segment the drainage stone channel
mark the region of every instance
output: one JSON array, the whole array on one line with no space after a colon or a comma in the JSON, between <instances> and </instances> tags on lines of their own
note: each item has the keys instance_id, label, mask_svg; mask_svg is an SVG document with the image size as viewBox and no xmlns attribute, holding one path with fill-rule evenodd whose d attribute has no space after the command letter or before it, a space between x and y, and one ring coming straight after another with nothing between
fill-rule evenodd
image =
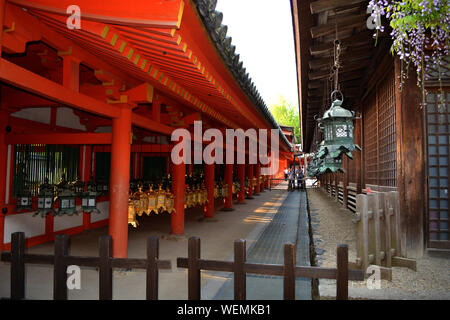
<instances>
[{"instance_id":1,"label":"drainage stone channel","mask_svg":"<svg viewBox=\"0 0 450 320\"><path fill-rule=\"evenodd\" d=\"M296 244L296 264L299 266L310 266L309 230L306 197L306 192L298 191L292 191L286 198L271 222L264 230L256 242L247 254L247 262L251 263L274 264L284 264L283 244L287 243L292 243ZM249 274L247 277L247 300L283 300L283 278L279 276L271 276L253 275ZM311 279L296 278L296 300L311 300ZM234 288L233 275L230 274L229 279L223 285L214 298L217 300L234 300Z\"/></svg>"}]
</instances>

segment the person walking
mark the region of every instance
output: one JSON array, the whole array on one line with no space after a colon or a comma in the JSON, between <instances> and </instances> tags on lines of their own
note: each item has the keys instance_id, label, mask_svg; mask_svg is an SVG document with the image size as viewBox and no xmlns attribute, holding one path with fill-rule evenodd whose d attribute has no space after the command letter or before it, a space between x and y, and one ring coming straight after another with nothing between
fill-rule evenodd
<instances>
[{"instance_id":1,"label":"person walking","mask_svg":"<svg viewBox=\"0 0 450 320\"><path fill-rule=\"evenodd\" d=\"M287 167L284 169L285 182L288 178L289 171Z\"/></svg>"},{"instance_id":2,"label":"person walking","mask_svg":"<svg viewBox=\"0 0 450 320\"><path fill-rule=\"evenodd\" d=\"M302 170L301 169L297 177L297 185L299 189L303 190L305 189L304 180L304 175Z\"/></svg>"},{"instance_id":3,"label":"person walking","mask_svg":"<svg viewBox=\"0 0 450 320\"><path fill-rule=\"evenodd\" d=\"M295 173L293 169L292 168L289 172L289 174L288 179L289 177L288 189L289 191L293 189L295 187L294 183L295 183L294 181L295 177Z\"/></svg>"}]
</instances>

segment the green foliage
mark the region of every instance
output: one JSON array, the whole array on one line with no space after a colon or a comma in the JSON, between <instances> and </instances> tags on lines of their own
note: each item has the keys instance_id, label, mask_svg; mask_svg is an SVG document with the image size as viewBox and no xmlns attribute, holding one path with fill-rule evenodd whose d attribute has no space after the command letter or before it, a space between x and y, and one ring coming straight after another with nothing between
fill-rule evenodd
<instances>
[{"instance_id":1,"label":"green foliage","mask_svg":"<svg viewBox=\"0 0 450 320\"><path fill-rule=\"evenodd\" d=\"M301 134L300 133L300 120L299 116L298 107L288 102L285 98L280 95L277 102L271 105L269 109L275 119L279 125L294 127L294 134L297 140L297 143L300 143L301 139L300 138Z\"/></svg>"}]
</instances>

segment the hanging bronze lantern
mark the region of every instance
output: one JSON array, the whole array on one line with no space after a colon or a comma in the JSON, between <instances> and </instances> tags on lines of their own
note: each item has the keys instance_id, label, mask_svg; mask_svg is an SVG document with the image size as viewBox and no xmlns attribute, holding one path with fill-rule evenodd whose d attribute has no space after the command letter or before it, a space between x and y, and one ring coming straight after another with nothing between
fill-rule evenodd
<instances>
[{"instance_id":1,"label":"hanging bronze lantern","mask_svg":"<svg viewBox=\"0 0 450 320\"><path fill-rule=\"evenodd\" d=\"M128 206L128 224L130 224L135 228L137 228L138 224L136 217L135 203L133 199L129 199Z\"/></svg>"},{"instance_id":2,"label":"hanging bronze lantern","mask_svg":"<svg viewBox=\"0 0 450 320\"><path fill-rule=\"evenodd\" d=\"M17 211L20 212L23 210L31 211L33 209L32 202L32 196L31 191L27 188L23 188L19 193L17 197L17 201L16 208L17 206Z\"/></svg>"},{"instance_id":3,"label":"hanging bronze lantern","mask_svg":"<svg viewBox=\"0 0 450 320\"><path fill-rule=\"evenodd\" d=\"M307 175L310 177L315 177L319 175L320 171L320 166L323 161L322 160L317 158L314 154L311 158L309 165L308 163L307 171Z\"/></svg>"},{"instance_id":4,"label":"hanging bronze lantern","mask_svg":"<svg viewBox=\"0 0 450 320\"><path fill-rule=\"evenodd\" d=\"M213 195L215 199L218 198L218 187L217 182L214 187L214 194Z\"/></svg>"},{"instance_id":5,"label":"hanging bronze lantern","mask_svg":"<svg viewBox=\"0 0 450 320\"><path fill-rule=\"evenodd\" d=\"M191 191L191 197L192 207L196 207L201 201L201 193L200 189L198 185L196 186L194 185Z\"/></svg>"},{"instance_id":6,"label":"hanging bronze lantern","mask_svg":"<svg viewBox=\"0 0 450 320\"><path fill-rule=\"evenodd\" d=\"M196 190L196 205L203 205L204 203L204 196L203 189L201 185L202 184L198 184Z\"/></svg>"},{"instance_id":7,"label":"hanging bronze lantern","mask_svg":"<svg viewBox=\"0 0 450 320\"><path fill-rule=\"evenodd\" d=\"M56 200L58 201L58 215L66 214L70 216L74 214L79 214L76 210L76 195L74 191L69 184L65 179L65 175L63 173L60 183L56 186L57 190L57 196Z\"/></svg>"},{"instance_id":8,"label":"hanging bronze lantern","mask_svg":"<svg viewBox=\"0 0 450 320\"><path fill-rule=\"evenodd\" d=\"M208 193L206 187L204 183L202 183L201 192L202 196L202 200L201 205L203 205L207 203L208 201Z\"/></svg>"},{"instance_id":9,"label":"hanging bronze lantern","mask_svg":"<svg viewBox=\"0 0 450 320\"><path fill-rule=\"evenodd\" d=\"M81 197L84 192L84 182L79 179L81 178L77 177L77 179L73 182L71 183L71 187L75 194L79 197Z\"/></svg>"},{"instance_id":10,"label":"hanging bronze lantern","mask_svg":"<svg viewBox=\"0 0 450 320\"><path fill-rule=\"evenodd\" d=\"M184 205L184 207L185 209L189 207L190 203L189 186L187 186L185 190Z\"/></svg>"},{"instance_id":11,"label":"hanging bronze lantern","mask_svg":"<svg viewBox=\"0 0 450 320\"><path fill-rule=\"evenodd\" d=\"M54 213L54 208L53 210L54 202L54 186L48 183L49 182L48 178L45 178L44 183L39 186L38 200L37 205L38 211L35 215L39 214L43 217L44 217L49 213L55 214Z\"/></svg>"},{"instance_id":12,"label":"hanging bronze lantern","mask_svg":"<svg viewBox=\"0 0 450 320\"><path fill-rule=\"evenodd\" d=\"M142 191L142 187L140 184L138 187L138 191L134 193L133 197L137 202L136 213L138 216L142 216L143 214L147 212L148 208L148 198L146 194Z\"/></svg>"},{"instance_id":13,"label":"hanging bronze lantern","mask_svg":"<svg viewBox=\"0 0 450 320\"><path fill-rule=\"evenodd\" d=\"M158 211L155 213L158 213L166 210L165 202L166 192L162 189L162 185L159 185L159 189L157 193L157 205Z\"/></svg>"},{"instance_id":14,"label":"hanging bronze lantern","mask_svg":"<svg viewBox=\"0 0 450 320\"><path fill-rule=\"evenodd\" d=\"M353 121L356 119L354 111L349 111L341 106L343 102L343 94L339 91L332 91L331 100L335 94L339 93L342 98L341 100L337 99L334 100L329 110L324 113L323 117L317 120L319 123L319 128L324 134L324 139L323 144L319 150L317 157L321 159L327 156L334 158L341 158L344 153L351 159L353 159L351 152L355 151L355 149L362 150L358 145L354 144L353 134L354 126Z\"/></svg>"},{"instance_id":15,"label":"hanging bronze lantern","mask_svg":"<svg viewBox=\"0 0 450 320\"><path fill-rule=\"evenodd\" d=\"M26 171L26 167L24 163L19 163L17 171L19 171L15 177L15 182L19 187L19 191L17 195L17 199L16 210L20 212L24 210L32 211L32 196L27 177Z\"/></svg>"},{"instance_id":16,"label":"hanging bronze lantern","mask_svg":"<svg viewBox=\"0 0 450 320\"><path fill-rule=\"evenodd\" d=\"M147 215L150 215L152 212L157 213L158 209L157 208L157 193L153 190L153 186L151 185L149 186L149 190L147 193L148 202L147 205L148 205L147 210Z\"/></svg>"},{"instance_id":17,"label":"hanging bronze lantern","mask_svg":"<svg viewBox=\"0 0 450 320\"><path fill-rule=\"evenodd\" d=\"M76 196L77 197L81 198L83 196L84 190L84 182L79 179L81 178L77 177L76 180L68 184Z\"/></svg>"},{"instance_id":18,"label":"hanging bronze lantern","mask_svg":"<svg viewBox=\"0 0 450 320\"><path fill-rule=\"evenodd\" d=\"M109 184L107 180L105 179L99 179L96 183L97 191L99 194L100 195L106 195L108 193L109 189Z\"/></svg>"},{"instance_id":19,"label":"hanging bronze lantern","mask_svg":"<svg viewBox=\"0 0 450 320\"><path fill-rule=\"evenodd\" d=\"M218 186L218 197L223 197L223 186L222 181L219 181Z\"/></svg>"},{"instance_id":20,"label":"hanging bronze lantern","mask_svg":"<svg viewBox=\"0 0 450 320\"><path fill-rule=\"evenodd\" d=\"M222 188L222 197L228 197L228 184L224 184Z\"/></svg>"},{"instance_id":21,"label":"hanging bronze lantern","mask_svg":"<svg viewBox=\"0 0 450 320\"><path fill-rule=\"evenodd\" d=\"M170 214L174 212L175 212L174 203L174 197L173 195L167 187L166 191L165 202L166 211Z\"/></svg>"},{"instance_id":22,"label":"hanging bronze lantern","mask_svg":"<svg viewBox=\"0 0 450 320\"><path fill-rule=\"evenodd\" d=\"M324 174L326 173L345 172L345 171L342 167L342 159L340 158L334 158L328 155L323 159L321 159L321 161L320 165L318 169L318 175Z\"/></svg>"},{"instance_id":23,"label":"hanging bronze lantern","mask_svg":"<svg viewBox=\"0 0 450 320\"><path fill-rule=\"evenodd\" d=\"M82 210L87 213L93 213L91 212L100 213L100 211L96 206L96 202L98 194L96 186L92 176L91 176L90 180L87 182L86 187L86 192L83 192L81 196L82 202Z\"/></svg>"}]
</instances>

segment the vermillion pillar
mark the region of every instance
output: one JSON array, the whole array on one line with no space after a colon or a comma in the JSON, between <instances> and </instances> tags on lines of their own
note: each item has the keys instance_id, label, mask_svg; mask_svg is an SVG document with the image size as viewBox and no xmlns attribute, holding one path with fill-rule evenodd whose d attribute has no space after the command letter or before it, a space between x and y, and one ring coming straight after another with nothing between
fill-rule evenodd
<instances>
[{"instance_id":1,"label":"vermillion pillar","mask_svg":"<svg viewBox=\"0 0 450 320\"><path fill-rule=\"evenodd\" d=\"M4 224L6 209L6 205L7 199L5 199L6 186L7 168L7 162L8 148L5 142L5 135L6 133L5 128L7 124L7 114L0 114L0 252L3 251L4 241Z\"/></svg>"},{"instance_id":2,"label":"vermillion pillar","mask_svg":"<svg viewBox=\"0 0 450 320\"><path fill-rule=\"evenodd\" d=\"M126 258L128 251L127 245L128 239L128 203L129 193L130 171L131 135L131 119L132 109L127 105L121 105L121 113L119 118L113 119L112 128L111 168L110 181L109 234L112 238L113 242L113 256L117 258Z\"/></svg>"},{"instance_id":3,"label":"vermillion pillar","mask_svg":"<svg viewBox=\"0 0 450 320\"><path fill-rule=\"evenodd\" d=\"M208 201L205 206L204 213L204 217L207 218L213 218L214 216L214 201L215 203L214 195L215 179L214 181L215 175L215 165L214 163L210 165L208 164L204 164L205 178L205 183L207 191L208 197Z\"/></svg>"},{"instance_id":4,"label":"vermillion pillar","mask_svg":"<svg viewBox=\"0 0 450 320\"><path fill-rule=\"evenodd\" d=\"M259 195L260 191L260 164L258 163L254 165L254 176L256 177L255 194L255 195Z\"/></svg>"},{"instance_id":5,"label":"vermillion pillar","mask_svg":"<svg viewBox=\"0 0 450 320\"><path fill-rule=\"evenodd\" d=\"M244 204L245 202L245 164L239 164L237 165L238 169L238 179L240 186L240 190L238 194L238 204Z\"/></svg>"},{"instance_id":6,"label":"vermillion pillar","mask_svg":"<svg viewBox=\"0 0 450 320\"><path fill-rule=\"evenodd\" d=\"M232 205L232 200L233 194L232 190L233 182L233 164L226 164L225 167L225 182L228 186L228 193L226 198L225 199L223 211L231 211L233 210Z\"/></svg>"},{"instance_id":7,"label":"vermillion pillar","mask_svg":"<svg viewBox=\"0 0 450 320\"><path fill-rule=\"evenodd\" d=\"M264 178L265 178L263 175L263 179L261 183L261 190L259 191L264 192L265 190L265 182ZM260 174L261 176L261 171Z\"/></svg>"},{"instance_id":8,"label":"vermillion pillar","mask_svg":"<svg viewBox=\"0 0 450 320\"><path fill-rule=\"evenodd\" d=\"M253 165L251 164L247 164L247 170L248 186L248 190L247 199L253 199L253 187L254 189L253 182Z\"/></svg>"},{"instance_id":9,"label":"vermillion pillar","mask_svg":"<svg viewBox=\"0 0 450 320\"><path fill-rule=\"evenodd\" d=\"M172 192L174 195L174 206L175 212L172 213L171 218L171 234L176 235L184 235L184 222L185 210L184 206L185 202L185 183L186 165L183 163L176 165L170 161L170 170L172 178Z\"/></svg>"}]
</instances>

